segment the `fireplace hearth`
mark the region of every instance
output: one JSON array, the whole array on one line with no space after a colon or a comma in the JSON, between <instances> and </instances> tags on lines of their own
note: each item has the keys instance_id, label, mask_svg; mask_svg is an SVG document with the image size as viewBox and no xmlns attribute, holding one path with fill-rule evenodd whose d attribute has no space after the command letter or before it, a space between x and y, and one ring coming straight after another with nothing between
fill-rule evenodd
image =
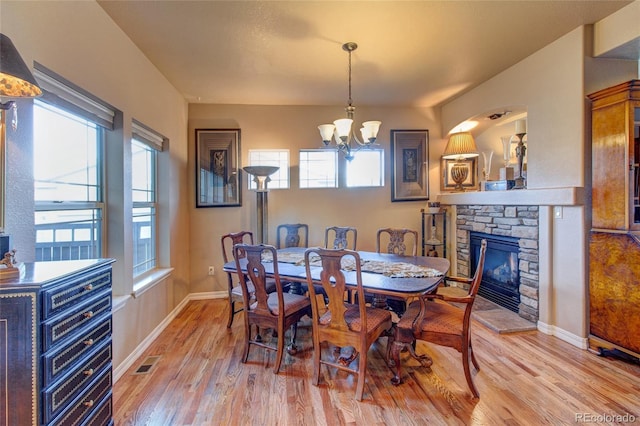
<instances>
[{"instance_id":1,"label":"fireplace hearth","mask_svg":"<svg viewBox=\"0 0 640 426\"><path fill-rule=\"evenodd\" d=\"M520 297L519 286L520 276L518 256L519 250L519 241L515 237L494 235L476 232L470 232L470 252L471 270L475 271L479 255L481 242L483 239L487 240L487 248L482 279L478 294L487 299L514 312L519 313Z\"/></svg>"}]
</instances>

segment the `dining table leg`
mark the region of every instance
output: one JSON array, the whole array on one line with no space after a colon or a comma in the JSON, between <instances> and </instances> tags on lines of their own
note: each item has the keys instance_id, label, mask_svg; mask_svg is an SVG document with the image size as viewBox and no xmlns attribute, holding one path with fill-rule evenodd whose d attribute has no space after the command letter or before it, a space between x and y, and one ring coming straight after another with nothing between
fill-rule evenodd
<instances>
[{"instance_id":1,"label":"dining table leg","mask_svg":"<svg viewBox=\"0 0 640 426\"><path fill-rule=\"evenodd\" d=\"M400 355L401 352L408 351L412 357L420 362L423 367L430 368L434 361L427 355L418 355L415 351L415 339L412 330L395 327L393 331L389 336L387 352L387 358L390 365L394 370L394 375L390 382L394 385L398 385L402 383L402 379Z\"/></svg>"}]
</instances>

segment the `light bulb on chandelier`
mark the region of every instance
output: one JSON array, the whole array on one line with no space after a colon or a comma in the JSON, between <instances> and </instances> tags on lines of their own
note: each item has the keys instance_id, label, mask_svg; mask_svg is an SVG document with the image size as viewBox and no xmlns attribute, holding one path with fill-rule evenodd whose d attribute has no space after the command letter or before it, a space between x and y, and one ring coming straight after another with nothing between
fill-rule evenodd
<instances>
[{"instance_id":1,"label":"light bulb on chandelier","mask_svg":"<svg viewBox=\"0 0 640 426\"><path fill-rule=\"evenodd\" d=\"M364 147L368 147L375 144L381 121L367 121L362 124L361 132L362 140L360 140L352 129L353 120L355 108L352 104L351 75L351 53L358 48L357 44L353 42L346 42L342 47L349 55L349 64L348 73L349 77L348 86L348 104L345 109L347 118L337 119L331 124L323 124L318 126L324 145L329 146L333 140L338 151L343 153L348 161L352 159L354 152ZM357 145L353 146L352 141Z\"/></svg>"}]
</instances>

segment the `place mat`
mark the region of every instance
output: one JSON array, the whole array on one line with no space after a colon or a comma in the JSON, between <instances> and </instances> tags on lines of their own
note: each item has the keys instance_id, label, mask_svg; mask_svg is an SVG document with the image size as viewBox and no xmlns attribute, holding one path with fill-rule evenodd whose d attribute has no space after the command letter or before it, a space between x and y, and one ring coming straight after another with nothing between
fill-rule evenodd
<instances>
[{"instance_id":1,"label":"place mat","mask_svg":"<svg viewBox=\"0 0 640 426\"><path fill-rule=\"evenodd\" d=\"M445 275L441 271L428 267L416 265L405 262L397 262L373 260L361 260L361 271L366 272L382 274L388 277L395 278L418 278L437 277ZM304 253L297 253L285 252L278 254L278 262L294 264L300 266L304 266ZM342 259L341 269L348 271L356 271L355 261L352 257L347 257ZM321 266L320 256L312 255L310 262L312 266ZM263 262L272 262L273 260L271 253L264 253L262 258Z\"/></svg>"}]
</instances>

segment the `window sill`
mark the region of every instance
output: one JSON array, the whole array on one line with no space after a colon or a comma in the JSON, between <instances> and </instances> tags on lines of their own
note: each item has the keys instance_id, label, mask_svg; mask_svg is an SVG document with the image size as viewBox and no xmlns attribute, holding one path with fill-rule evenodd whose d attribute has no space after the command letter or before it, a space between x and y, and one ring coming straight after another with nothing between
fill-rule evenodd
<instances>
[{"instance_id":1,"label":"window sill","mask_svg":"<svg viewBox=\"0 0 640 426\"><path fill-rule=\"evenodd\" d=\"M112 314L118 311L124 307L129 299L133 296L129 295L120 295L118 296L113 296L112 301Z\"/></svg>"},{"instance_id":2,"label":"window sill","mask_svg":"<svg viewBox=\"0 0 640 426\"><path fill-rule=\"evenodd\" d=\"M170 275L174 268L158 268L140 277L136 278L131 295L134 299L138 297L165 279Z\"/></svg>"}]
</instances>

